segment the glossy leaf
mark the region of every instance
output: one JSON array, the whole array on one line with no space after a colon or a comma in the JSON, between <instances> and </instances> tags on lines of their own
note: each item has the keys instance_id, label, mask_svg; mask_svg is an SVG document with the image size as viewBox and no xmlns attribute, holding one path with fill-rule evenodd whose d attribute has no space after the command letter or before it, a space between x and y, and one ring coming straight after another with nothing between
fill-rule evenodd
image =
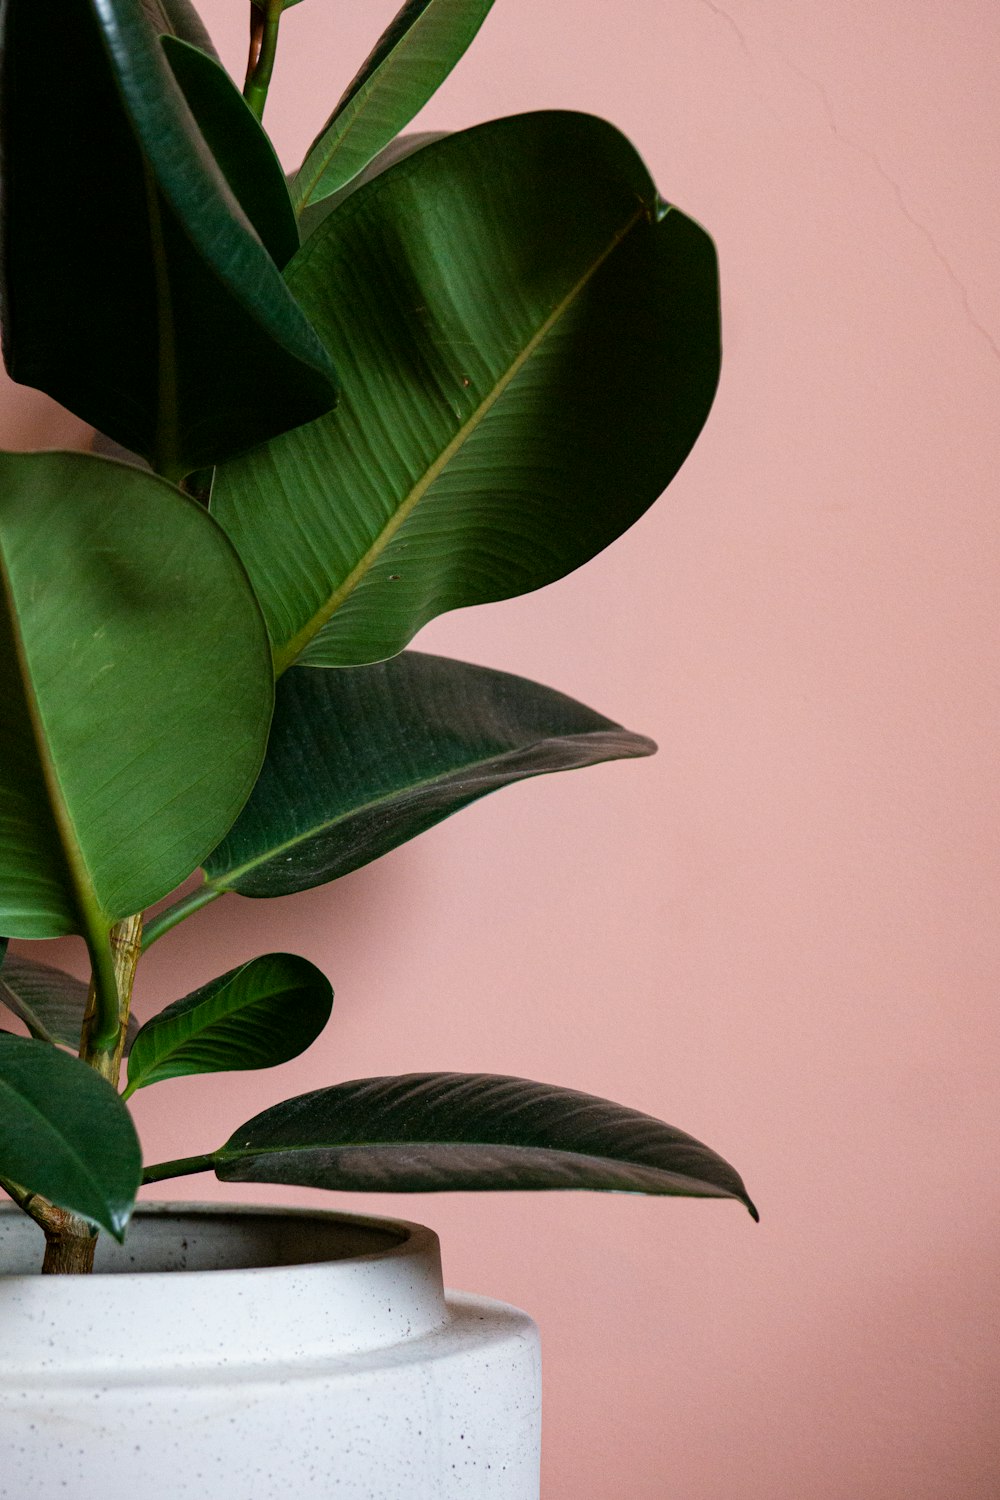
<instances>
[{"instance_id":1,"label":"glossy leaf","mask_svg":"<svg viewBox=\"0 0 1000 1500\"><path fill-rule=\"evenodd\" d=\"M78 931L100 950L110 924L156 901L184 879L228 829L253 786L266 741L273 689L265 630L246 577L226 538L204 510L164 481L133 468L80 453L0 454L0 809L0 928L12 937L49 937Z\"/></svg>"},{"instance_id":2,"label":"glossy leaf","mask_svg":"<svg viewBox=\"0 0 1000 1500\"><path fill-rule=\"evenodd\" d=\"M348 184L325 198L312 202L300 210L298 220L299 235L304 242L345 199L368 182L381 175L390 168L433 142L444 139L451 132L412 132L396 138L386 147Z\"/></svg>"},{"instance_id":3,"label":"glossy leaf","mask_svg":"<svg viewBox=\"0 0 1000 1500\"><path fill-rule=\"evenodd\" d=\"M330 359L289 292L258 231L280 256L290 251L287 188L270 146L232 81L214 60L190 53L205 35L190 7L172 0L6 0L2 10L2 275L4 354L13 378L42 389L109 436L172 475L189 472L329 410L335 397ZM211 154L224 142L221 164Z\"/></svg>"},{"instance_id":4,"label":"glossy leaf","mask_svg":"<svg viewBox=\"0 0 1000 1500\"><path fill-rule=\"evenodd\" d=\"M170 36L161 41L170 67L198 124L205 142L243 210L278 267L284 267L299 247L299 236L291 200L285 187L283 171L270 141L221 64L204 54L200 49Z\"/></svg>"},{"instance_id":5,"label":"glossy leaf","mask_svg":"<svg viewBox=\"0 0 1000 1500\"><path fill-rule=\"evenodd\" d=\"M141 1152L129 1112L114 1089L86 1064L43 1042L0 1034L0 1175L28 1191L41 1194L57 1206L82 1216L122 1240L141 1177Z\"/></svg>"},{"instance_id":6,"label":"glossy leaf","mask_svg":"<svg viewBox=\"0 0 1000 1500\"><path fill-rule=\"evenodd\" d=\"M474 39L491 8L494 0L407 0L361 68L307 154L293 184L293 197L299 210L344 187L404 128L435 92Z\"/></svg>"},{"instance_id":7,"label":"glossy leaf","mask_svg":"<svg viewBox=\"0 0 1000 1500\"><path fill-rule=\"evenodd\" d=\"M593 557L636 520L667 485L692 446L711 405L720 361L715 251L704 232L676 210L664 207L633 148L610 125L586 116L545 112L495 122L430 144L352 194L315 230L287 269L288 282L328 344L344 378L345 397L335 420L324 418L219 469L211 505L244 559L268 620L278 664L353 665L397 653L427 620L446 610L523 593L556 579Z\"/></svg>"},{"instance_id":8,"label":"glossy leaf","mask_svg":"<svg viewBox=\"0 0 1000 1500\"><path fill-rule=\"evenodd\" d=\"M372 667L331 671L295 667L280 681L266 761L252 796L229 835L204 864L209 886L252 896L283 895L332 880L376 858L491 791L535 775L652 753L656 746L566 696L517 676L430 655L411 652Z\"/></svg>"},{"instance_id":9,"label":"glossy leaf","mask_svg":"<svg viewBox=\"0 0 1000 1500\"><path fill-rule=\"evenodd\" d=\"M199 1073L267 1068L281 1064L300 1054L316 1039L330 1018L333 996L330 984L320 970L301 957L280 953L266 955L239 966L172 1004L141 1027L129 1058L127 1094L164 1079Z\"/></svg>"},{"instance_id":10,"label":"glossy leaf","mask_svg":"<svg viewBox=\"0 0 1000 1500\"><path fill-rule=\"evenodd\" d=\"M191 0L159 0L160 9L164 18L163 34L171 35L198 48L214 60L220 61L210 38Z\"/></svg>"},{"instance_id":11,"label":"glossy leaf","mask_svg":"<svg viewBox=\"0 0 1000 1500\"><path fill-rule=\"evenodd\" d=\"M441 1073L358 1080L308 1093L268 1109L244 1124L214 1156L215 1172L224 1181L265 1182L353 1191L404 1191L527 1190L584 1188L652 1194L736 1198L757 1216L738 1173L706 1146L652 1117L584 1093L511 1077Z\"/></svg>"},{"instance_id":12,"label":"glossy leaf","mask_svg":"<svg viewBox=\"0 0 1000 1500\"><path fill-rule=\"evenodd\" d=\"M9 954L0 971L0 1002L22 1021L34 1037L47 1043L78 1048L89 989L88 984L62 970L20 954ZM126 1051L138 1030L138 1024L133 1015L129 1016Z\"/></svg>"}]
</instances>

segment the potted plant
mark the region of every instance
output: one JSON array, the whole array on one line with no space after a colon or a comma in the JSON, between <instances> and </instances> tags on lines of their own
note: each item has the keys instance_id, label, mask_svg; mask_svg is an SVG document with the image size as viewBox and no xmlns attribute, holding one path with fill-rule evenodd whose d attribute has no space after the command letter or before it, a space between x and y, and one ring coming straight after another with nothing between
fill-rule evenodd
<instances>
[{"instance_id":1,"label":"potted plant","mask_svg":"<svg viewBox=\"0 0 1000 1500\"><path fill-rule=\"evenodd\" d=\"M0 1313L5 1325L7 1474L36 1422L14 1418L31 1389L79 1438L15 1461L82 1496L134 1493L135 1474L109 1480L101 1402L129 1415L146 1495L186 1493L223 1461L222 1427L236 1425L225 1468L242 1498L279 1492L247 1445L256 1430L268 1454L294 1420L310 1433L343 1417L333 1466L345 1494L531 1495L534 1348L526 1319L494 1304L441 1300L433 1237L409 1227L316 1215L150 1213L136 1238L129 1226L140 1185L212 1168L220 1179L383 1191L572 1187L735 1198L755 1212L737 1173L704 1145L638 1112L561 1087L487 1075L429 1074L345 1081L272 1106L191 1157L145 1165L126 1101L138 1090L181 1075L273 1066L301 1053L330 1020L332 988L316 967L289 953L253 955L137 1026L130 1002L140 954L211 900L287 895L348 874L489 792L525 777L653 752L650 742L546 686L406 648L422 624L443 611L535 590L587 561L636 520L667 485L693 445L714 397L719 355L716 262L708 235L658 194L632 147L606 122L562 111L511 117L445 137L398 136L471 42L493 0L407 0L287 182L261 123L285 0L255 0L243 95L223 68L188 0L3 0L0 123L3 349L10 374L56 398L103 434L94 453L0 454L0 941L80 935L91 959L89 987L16 949L0 967L0 1001L30 1034L0 1033L0 1181L13 1205L4 1215ZM415 1436L416 1390L481 1425L463 1474L444 1440ZM169 1457L177 1432L149 1391L170 1392L179 1421L201 1411L207 1446ZM327 1495L331 1470L310 1451L279 1485ZM376 1344L386 1350L379 1412L362 1432ZM138 1274L83 1279L101 1253ZM287 1306L260 1270L270 1258L291 1288ZM202 1342L177 1325L176 1294L187 1299ZM347 1347L360 1305L376 1326ZM273 1356L279 1373L261 1402L262 1362ZM138 1377L131 1357L147 1342L154 1369ZM32 1236L46 1274L29 1276ZM399 1349L432 1342L423 1364ZM189 1351L193 1387L177 1374Z\"/></svg>"}]
</instances>

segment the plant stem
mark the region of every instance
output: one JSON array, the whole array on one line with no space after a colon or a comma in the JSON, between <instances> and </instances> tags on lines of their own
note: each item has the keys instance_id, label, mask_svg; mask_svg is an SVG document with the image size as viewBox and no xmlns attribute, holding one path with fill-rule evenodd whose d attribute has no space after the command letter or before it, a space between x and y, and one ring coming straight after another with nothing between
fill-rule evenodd
<instances>
[{"instance_id":1,"label":"plant stem","mask_svg":"<svg viewBox=\"0 0 1000 1500\"><path fill-rule=\"evenodd\" d=\"M284 6L284 0L266 0L266 9L251 2L250 27L250 45L247 70L243 93L248 104L258 120L262 120L263 113L274 65L281 16Z\"/></svg>"},{"instance_id":2,"label":"plant stem","mask_svg":"<svg viewBox=\"0 0 1000 1500\"><path fill-rule=\"evenodd\" d=\"M38 1223L45 1235L46 1247L41 1274L88 1274L92 1271L97 1242L97 1230L85 1220L54 1205L40 1195L29 1191L7 1179L0 1178L0 1185L23 1211Z\"/></svg>"},{"instance_id":3,"label":"plant stem","mask_svg":"<svg viewBox=\"0 0 1000 1500\"><path fill-rule=\"evenodd\" d=\"M93 954L94 972L81 1032L80 1057L117 1090L126 1037L135 972L141 950L142 918L141 912L112 926L105 951ZM41 1226L47 1243L41 1274L89 1274L93 1268L98 1232L88 1221L5 1179L0 1184L26 1214Z\"/></svg>"},{"instance_id":4,"label":"plant stem","mask_svg":"<svg viewBox=\"0 0 1000 1500\"><path fill-rule=\"evenodd\" d=\"M192 1157L176 1159L144 1167L142 1179L144 1185L174 1177L195 1174L212 1170L213 1160L211 1154Z\"/></svg>"},{"instance_id":5,"label":"plant stem","mask_svg":"<svg viewBox=\"0 0 1000 1500\"><path fill-rule=\"evenodd\" d=\"M158 939L187 917L224 894L224 890L210 887L206 882L150 919L145 929L142 947L143 953Z\"/></svg>"},{"instance_id":6,"label":"plant stem","mask_svg":"<svg viewBox=\"0 0 1000 1500\"><path fill-rule=\"evenodd\" d=\"M92 972L90 988L84 1020L90 1045L106 1049L112 1046L117 1038L120 1001L110 937L110 933L102 933L87 942Z\"/></svg>"},{"instance_id":7,"label":"plant stem","mask_svg":"<svg viewBox=\"0 0 1000 1500\"><path fill-rule=\"evenodd\" d=\"M100 999L100 985L97 979L92 982L81 1033L80 1057L117 1089L127 1030L135 973L141 951L142 917L141 912L114 925L110 932L111 974L117 1000L116 1029L110 1039L102 1022Z\"/></svg>"}]
</instances>

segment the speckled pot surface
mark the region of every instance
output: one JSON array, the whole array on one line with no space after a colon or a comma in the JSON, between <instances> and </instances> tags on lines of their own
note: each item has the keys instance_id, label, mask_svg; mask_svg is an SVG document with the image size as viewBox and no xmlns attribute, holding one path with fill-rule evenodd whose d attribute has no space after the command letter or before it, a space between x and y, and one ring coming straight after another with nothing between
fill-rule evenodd
<instances>
[{"instance_id":1,"label":"speckled pot surface","mask_svg":"<svg viewBox=\"0 0 1000 1500\"><path fill-rule=\"evenodd\" d=\"M101 1237L97 1275L40 1278L40 1235L17 1211L0 1210L0 1497L6 1500L285 1500L289 1496L353 1500L538 1500L540 1385L537 1328L526 1315L504 1304L443 1290L437 1236L416 1225L322 1212L155 1204L139 1209L123 1249Z\"/></svg>"}]
</instances>

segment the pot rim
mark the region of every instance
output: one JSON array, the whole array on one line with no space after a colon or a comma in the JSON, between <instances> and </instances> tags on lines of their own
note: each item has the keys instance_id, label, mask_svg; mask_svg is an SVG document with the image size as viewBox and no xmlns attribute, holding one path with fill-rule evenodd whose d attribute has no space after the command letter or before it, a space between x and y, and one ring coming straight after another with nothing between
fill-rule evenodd
<instances>
[{"instance_id":1,"label":"pot rim","mask_svg":"<svg viewBox=\"0 0 1000 1500\"><path fill-rule=\"evenodd\" d=\"M112 1269L89 1276L46 1276L25 1272L0 1273L0 1328L3 1373L65 1379L86 1366L121 1372L139 1363L164 1369L193 1362L202 1367L251 1368L267 1362L342 1354L391 1345L440 1328L447 1320L437 1235L427 1228L404 1221L312 1208L155 1200L138 1206L135 1228L148 1231L151 1246L168 1237L172 1223L178 1227L162 1269ZM40 1240L40 1232L14 1205L0 1207L0 1257L4 1239L20 1238L20 1227ZM384 1236L389 1242L353 1253L335 1253L337 1229ZM101 1244L98 1255L122 1263L132 1254L127 1245ZM227 1253L235 1263L187 1269L185 1259L216 1260ZM267 1255L278 1244L278 1260L261 1264L261 1242ZM321 1249L309 1248L309 1230L319 1229ZM228 1248L232 1232L238 1244L234 1255ZM206 1231L204 1245L197 1244L199 1228Z\"/></svg>"}]
</instances>

